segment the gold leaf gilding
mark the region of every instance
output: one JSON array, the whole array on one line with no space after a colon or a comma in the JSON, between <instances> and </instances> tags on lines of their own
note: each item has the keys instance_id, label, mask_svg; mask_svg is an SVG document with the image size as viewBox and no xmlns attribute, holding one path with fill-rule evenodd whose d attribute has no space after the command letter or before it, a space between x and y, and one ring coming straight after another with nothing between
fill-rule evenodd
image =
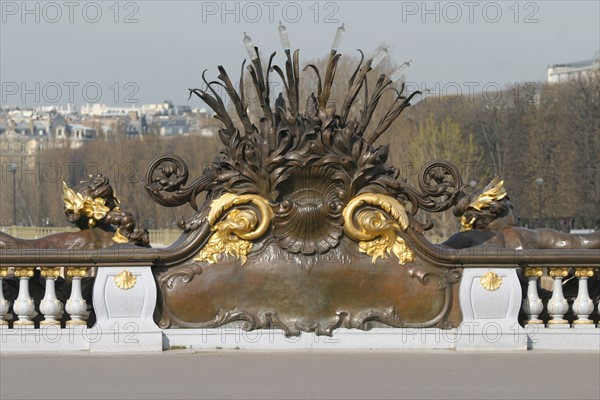
<instances>
[{"instance_id":1,"label":"gold leaf gilding","mask_svg":"<svg viewBox=\"0 0 600 400\"><path fill-rule=\"evenodd\" d=\"M71 211L75 214L84 216L89 219L89 224L92 228L97 221L102 220L111 209L105 205L105 200L101 198L96 198L94 199L89 196L84 196L80 193L76 193L73 189L69 188L65 182L63 182L63 199L65 207L65 211Z\"/></svg>"},{"instance_id":2,"label":"gold leaf gilding","mask_svg":"<svg viewBox=\"0 0 600 400\"><path fill-rule=\"evenodd\" d=\"M567 267L550 267L548 271L548 275L554 278L559 278L557 277L563 278L567 277L569 272L569 268Z\"/></svg>"},{"instance_id":3,"label":"gold leaf gilding","mask_svg":"<svg viewBox=\"0 0 600 400\"><path fill-rule=\"evenodd\" d=\"M405 242L397 233L400 230L405 230L409 224L408 216L404 207L400 202L390 196L367 193L358 196L351 200L343 211L344 229L349 236L359 241L359 250L372 257L372 262L375 263L378 258L386 259L388 255L392 253L398 258L400 265L414 261L414 255ZM364 205L370 205L381 209L391 216L392 220L386 217L381 211L370 209L359 210L356 216L356 226L353 218L357 209Z\"/></svg>"},{"instance_id":4,"label":"gold leaf gilding","mask_svg":"<svg viewBox=\"0 0 600 400\"><path fill-rule=\"evenodd\" d=\"M483 189L481 194L466 207L480 211L485 208L489 207L495 201L501 200L508 194L502 184L505 182L496 177ZM463 215L460 220L463 231L472 230L477 218L472 218L469 220Z\"/></svg>"},{"instance_id":5,"label":"gold leaf gilding","mask_svg":"<svg viewBox=\"0 0 600 400\"><path fill-rule=\"evenodd\" d=\"M86 267L68 267L67 270L66 274L67 276L72 278L77 277L84 278L87 273L88 268Z\"/></svg>"},{"instance_id":6,"label":"gold leaf gilding","mask_svg":"<svg viewBox=\"0 0 600 400\"><path fill-rule=\"evenodd\" d=\"M480 282L483 288L488 291L493 291L497 290L501 287L503 279L495 272L489 271L484 275L480 278Z\"/></svg>"},{"instance_id":7,"label":"gold leaf gilding","mask_svg":"<svg viewBox=\"0 0 600 400\"><path fill-rule=\"evenodd\" d=\"M539 267L525 267L524 270L524 275L527 277L541 277L543 274L543 268Z\"/></svg>"},{"instance_id":8,"label":"gold leaf gilding","mask_svg":"<svg viewBox=\"0 0 600 400\"><path fill-rule=\"evenodd\" d=\"M253 246L251 241L259 238L268 230L272 217L272 211L267 201L258 195L236 195L227 193L211 203L208 220L212 227L212 234L208 241L194 260L218 263L218 256L222 254L235 256L236 259L240 259L242 265L246 263L248 254ZM234 206L249 203L255 205L259 211L260 217L253 209L235 209L229 212L224 220L215 223L221 215Z\"/></svg>"},{"instance_id":9,"label":"gold leaf gilding","mask_svg":"<svg viewBox=\"0 0 600 400\"><path fill-rule=\"evenodd\" d=\"M472 202L467 206L480 211L484 208L489 207L492 202L500 200L504 198L508 194L503 186L504 181L501 180L496 176L484 189L482 193Z\"/></svg>"},{"instance_id":10,"label":"gold leaf gilding","mask_svg":"<svg viewBox=\"0 0 600 400\"><path fill-rule=\"evenodd\" d=\"M585 277L588 278L592 278L594 275L594 268L576 268L574 273L576 277L581 278Z\"/></svg>"},{"instance_id":11,"label":"gold leaf gilding","mask_svg":"<svg viewBox=\"0 0 600 400\"><path fill-rule=\"evenodd\" d=\"M42 267L41 270L41 276L47 278L58 278L58 277L60 273L60 268L58 267Z\"/></svg>"},{"instance_id":12,"label":"gold leaf gilding","mask_svg":"<svg viewBox=\"0 0 600 400\"><path fill-rule=\"evenodd\" d=\"M113 237L112 238L113 241L117 243L127 243L129 242L128 238L121 234L120 232L120 228L118 229L117 229Z\"/></svg>"},{"instance_id":13,"label":"gold leaf gilding","mask_svg":"<svg viewBox=\"0 0 600 400\"><path fill-rule=\"evenodd\" d=\"M14 270L14 275L17 277L21 278L23 277L30 278L34 276L34 272L35 268L33 267L16 267Z\"/></svg>"},{"instance_id":14,"label":"gold leaf gilding","mask_svg":"<svg viewBox=\"0 0 600 400\"><path fill-rule=\"evenodd\" d=\"M127 270L123 270L116 274L113 279L117 287L123 290L128 290L134 287L137 281L137 277L131 272Z\"/></svg>"}]
</instances>

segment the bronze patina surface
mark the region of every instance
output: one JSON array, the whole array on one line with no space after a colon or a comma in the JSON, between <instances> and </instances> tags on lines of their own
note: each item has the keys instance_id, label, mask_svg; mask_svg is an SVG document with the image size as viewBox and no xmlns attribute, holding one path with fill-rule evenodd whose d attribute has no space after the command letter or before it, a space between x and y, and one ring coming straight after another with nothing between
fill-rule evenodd
<instances>
[{"instance_id":1,"label":"bronze patina surface","mask_svg":"<svg viewBox=\"0 0 600 400\"><path fill-rule=\"evenodd\" d=\"M243 87L237 92L225 70L219 66L219 82L210 82L203 76L205 88L189 90L212 108L224 127L218 132L225 148L212 165L205 169L203 176L188 184L188 169L183 160L173 155L160 156L150 164L146 177L148 194L161 205L174 206L189 203L198 213L180 225L188 234L203 230L201 243L193 258L181 265L155 269L161 295L160 324L164 327L215 327L241 320L243 329L280 328L288 335L296 335L303 331L313 331L320 335L329 335L337 328L370 329L375 323L392 327L455 327L461 322L455 294L461 270L433 263L415 255L415 245L408 238L408 231L420 235L431 226L412 217L419 211L440 212L455 205L463 187L457 167L442 161L429 162L421 171L418 190L399 178L399 170L386 163L389 146L375 144L419 92L404 95L404 84L395 89L392 79L382 74L369 91L365 88L372 60L361 60L350 80L347 92L338 112L329 100L340 55L333 49L324 74L313 64L306 68L318 79L318 89L306 99L300 99L299 52L286 50L285 68L274 64L274 53L268 60L267 71L275 71L284 82L285 91L271 104L268 73L255 48L248 68L263 114L258 118L250 117ZM367 129L380 100L387 91L396 99L371 130ZM226 88L236 115L229 111L217 91L218 85ZM199 208L195 199L200 192L206 192L206 202ZM358 94L365 94L361 109L354 106Z\"/></svg>"},{"instance_id":2,"label":"bronze patina surface","mask_svg":"<svg viewBox=\"0 0 600 400\"><path fill-rule=\"evenodd\" d=\"M461 198L453 211L456 216L461 218L463 231L450 237L443 245L454 248L464 248L479 245L493 245L498 247L518 250L523 249L600 249L600 231L586 234L572 234L544 228L538 229L529 229L518 225L518 218L503 186L503 182L496 178L483 189L474 191L471 195L461 193Z\"/></svg>"},{"instance_id":3,"label":"bronze patina surface","mask_svg":"<svg viewBox=\"0 0 600 400\"><path fill-rule=\"evenodd\" d=\"M381 326L404 327L456 327L461 322L456 297L453 292L460 275L460 270L435 268L419 261L407 266L400 266L396 260L390 258L373 264L370 258L346 248L355 244L349 240L341 246L347 255L342 259L321 259L313 265L304 265L293 259L278 256L276 262L270 262L264 257L250 258L243 266L235 261L216 264L188 265L168 269L160 274L158 280L163 299L161 326L211 328L230 322L243 321L243 329L278 328L290 336L302 331L314 331L318 334L330 335L335 328L353 328L368 330L377 322ZM262 254L274 255L277 251L272 243Z\"/></svg>"},{"instance_id":4,"label":"bronze patina surface","mask_svg":"<svg viewBox=\"0 0 600 400\"><path fill-rule=\"evenodd\" d=\"M131 213L122 210L120 202L116 196L108 178L103 175L95 175L82 182L72 189L63 182L63 194L64 210L67 221L77 226L81 231L59 233L33 240L26 240L13 237L4 233L0 232L0 249L7 249L13 251L17 249L81 249L85 250L100 249L112 246L118 243L127 243L139 246L148 246L149 242L148 231L138 224Z\"/></svg>"}]
</instances>

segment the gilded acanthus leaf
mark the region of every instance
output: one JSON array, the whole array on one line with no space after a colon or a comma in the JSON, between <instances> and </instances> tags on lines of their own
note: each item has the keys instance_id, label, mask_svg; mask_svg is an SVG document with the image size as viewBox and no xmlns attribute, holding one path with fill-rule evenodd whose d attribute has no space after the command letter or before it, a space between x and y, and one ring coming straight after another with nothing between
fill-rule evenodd
<instances>
[{"instance_id":1,"label":"gilded acanthus leaf","mask_svg":"<svg viewBox=\"0 0 600 400\"><path fill-rule=\"evenodd\" d=\"M478 196L474 201L470 203L468 207L473 209L480 210L484 208L489 206L493 201L498 201L504 198L508 194L503 186L504 181L502 181L496 176L484 189L481 195Z\"/></svg>"},{"instance_id":2,"label":"gilded acanthus leaf","mask_svg":"<svg viewBox=\"0 0 600 400\"><path fill-rule=\"evenodd\" d=\"M94 226L96 222L102 220L111 209L105 205L105 200L102 198L96 198L94 199L89 196L85 196L80 193L77 193L63 182L63 199L65 206L65 211L71 211L77 215L82 215L88 218L90 226Z\"/></svg>"}]
</instances>

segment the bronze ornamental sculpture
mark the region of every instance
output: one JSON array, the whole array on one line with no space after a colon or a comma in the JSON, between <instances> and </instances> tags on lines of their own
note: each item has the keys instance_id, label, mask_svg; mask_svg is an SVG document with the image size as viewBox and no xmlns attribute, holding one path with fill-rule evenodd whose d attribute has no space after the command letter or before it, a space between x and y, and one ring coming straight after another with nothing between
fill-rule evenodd
<instances>
[{"instance_id":1,"label":"bronze ornamental sculpture","mask_svg":"<svg viewBox=\"0 0 600 400\"><path fill-rule=\"evenodd\" d=\"M585 234L570 234L546 228L534 230L518 226L518 218L515 213L503 186L503 182L496 178L482 190L476 191L470 195L463 195L454 209L454 214L461 219L463 232L454 235L442 244L454 248L463 248L483 244L492 244L500 247L518 250L523 249L600 249L600 232Z\"/></svg>"},{"instance_id":2,"label":"bronze ornamental sculpture","mask_svg":"<svg viewBox=\"0 0 600 400\"><path fill-rule=\"evenodd\" d=\"M107 177L102 175L95 175L77 185L74 189L70 188L63 181L63 194L64 210L67 221L75 225L81 231L55 234L36 240L25 240L12 237L0 231L0 249L16 249L23 248L44 249L51 248L74 249L99 249L111 246L117 243L129 243L139 246L149 246L149 240L148 231L137 223L132 214L121 210L120 203Z\"/></svg>"},{"instance_id":3,"label":"bronze ornamental sculpture","mask_svg":"<svg viewBox=\"0 0 600 400\"><path fill-rule=\"evenodd\" d=\"M93 251L113 246L118 243L134 245L138 247L149 247L149 235L147 230L137 223L132 214L121 209L121 205L107 177L102 175L96 175L70 189L63 181L63 200L66 219L81 230L74 232L62 232L34 240L18 239L0 231L0 249L12 253L27 249L44 252L50 249ZM33 298L40 299L44 296L46 275L48 271L37 270L30 270L32 280L29 287ZM58 276L58 268L50 268L51 273L56 274L56 295L62 301L66 302L71 291L71 281ZM94 276L88 276L86 269L76 270L82 274L82 292L87 304L91 305ZM3 293L11 301L15 300L19 292L19 280L13 277L3 279ZM36 311L38 315L33 321L37 322L41 320L40 304L36 301ZM87 321L90 325L95 322L93 312ZM66 315L63 315L63 324L66 320ZM71 271L66 274L70 277ZM89 253L86 258L91 258Z\"/></svg>"},{"instance_id":4,"label":"bronze ornamental sculpture","mask_svg":"<svg viewBox=\"0 0 600 400\"><path fill-rule=\"evenodd\" d=\"M297 335L302 331L328 335L339 327L367 329L377 323L389 326L454 327L461 321L455 294L461 270L440 268L422 261L408 243L407 229L418 235L428 228L413 218L418 210L441 211L453 206L463 185L456 167L444 162L432 162L423 169L419 191L398 178L398 169L386 164L389 145L374 145L419 92L406 95L393 87L390 77L381 75L371 93L367 89L367 80L373 59L360 62L353 74L339 113L328 103L340 54L332 50L324 76L314 64L308 66L318 79L317 93L305 100L300 98L299 52L286 49L286 63L283 69L273 63L275 52L269 59L266 70L276 72L284 83L286 99L280 95L271 108L269 74L265 72L256 47L248 46L251 62L248 68L262 111L256 127L247 112L242 70L240 92L236 91L226 71L219 66L219 83L203 80L207 88L189 90L212 108L224 126L218 133L226 149L203 176L186 185L188 174L186 164L175 155L160 157L152 162L147 173L147 190L163 206L176 206L188 202L199 212L190 220L180 224L189 235L197 232L204 237L200 251L183 265L157 270L161 300L161 327L214 327L240 320L244 329L277 327L289 335ZM395 93L395 100L369 136L364 135L383 93L388 90ZM236 112L235 116L230 115L216 89L220 85L226 89ZM351 117L356 98L363 91L365 98L359 118ZM207 192L204 207L197 208L196 195ZM237 118L241 122L239 130L233 120Z\"/></svg>"},{"instance_id":5,"label":"bronze ornamental sculpture","mask_svg":"<svg viewBox=\"0 0 600 400\"><path fill-rule=\"evenodd\" d=\"M66 216L82 230L73 236L56 238L61 248L108 248L95 259L83 262L90 267L100 260L111 266L152 265L158 288L157 322L161 328L213 328L236 322L244 330L275 328L292 337L306 331L329 336L338 328L369 330L373 327L435 327L446 329L457 327L463 320L457 296L463 267L470 264L478 266L521 265L513 250L522 250L524 241L540 248L599 248L599 235L574 236L552 231L530 231L515 226L502 182L495 180L483 190L468 195L456 165L435 159L422 167L416 188L399 177L399 170L387 162L389 146L376 144L419 92L404 94L404 83L397 89L394 83L409 63L403 64L395 74L375 77L373 88L367 84L377 60L360 58L337 109L330 100L340 56L336 49L343 27L338 32L324 72L312 64L303 69L317 80L317 92L301 99L299 51L290 52L286 31L280 27L286 58L284 67L274 64L274 52L265 64L247 34L245 39L251 62L247 68L261 111L256 117L250 111L244 83L244 61L238 91L223 67L219 67L219 81L208 81L203 73L204 89L189 89L210 107L224 126L218 132L224 148L218 158L190 183L187 164L177 155L163 155L150 162L145 179L146 191L155 202L168 208L188 204L197 212L192 218L178 221L183 233L179 240L166 249L143 248L129 258L116 259L107 250L148 245L148 233L121 209L106 177L98 176L72 190L65 186ZM417 214L442 212L453 207L465 229L441 245L433 245L423 235L433 224L421 221ZM549 254L531 262L533 266L549 260L556 263L587 261L590 254ZM494 272L481 277L481 285L488 291L500 290L503 280ZM372 118L384 93L391 93L395 98L377 121ZM284 93L271 101L271 72L284 83ZM490 261L479 246L492 244L501 250L496 260ZM27 249L27 244L3 235L4 242ZM224 87L232 103L229 109L217 91ZM123 274L120 289L130 289L135 283ZM34 259L36 253L25 251L19 261ZM57 263L68 256L55 251ZM197 201L200 195L206 195L202 205ZM460 249L474 249L473 256ZM40 243L50 243L52 238L43 238Z\"/></svg>"}]
</instances>

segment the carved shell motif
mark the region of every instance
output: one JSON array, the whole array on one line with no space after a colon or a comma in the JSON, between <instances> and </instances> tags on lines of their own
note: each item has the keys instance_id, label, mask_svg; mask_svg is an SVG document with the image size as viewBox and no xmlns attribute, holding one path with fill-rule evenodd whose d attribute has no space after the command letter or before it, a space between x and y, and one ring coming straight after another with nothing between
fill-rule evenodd
<instances>
[{"instance_id":1,"label":"carved shell motif","mask_svg":"<svg viewBox=\"0 0 600 400\"><path fill-rule=\"evenodd\" d=\"M489 271L484 275L480 278L480 282L483 288L488 291L494 291L499 289L502 284L502 278L496 272Z\"/></svg>"},{"instance_id":2,"label":"carved shell motif","mask_svg":"<svg viewBox=\"0 0 600 400\"><path fill-rule=\"evenodd\" d=\"M113 277L116 286L123 290L128 290L134 287L137 281L137 277L131 272L127 270L123 270Z\"/></svg>"},{"instance_id":3,"label":"carved shell motif","mask_svg":"<svg viewBox=\"0 0 600 400\"><path fill-rule=\"evenodd\" d=\"M340 173L334 168L326 167L296 167L291 171L289 179L280 185L280 203L274 208L273 231L281 247L292 253L300 253L308 255L318 253L324 253L338 244L340 238L343 232L343 220L341 216L344 204L342 200L343 189L335 174Z\"/></svg>"}]
</instances>

